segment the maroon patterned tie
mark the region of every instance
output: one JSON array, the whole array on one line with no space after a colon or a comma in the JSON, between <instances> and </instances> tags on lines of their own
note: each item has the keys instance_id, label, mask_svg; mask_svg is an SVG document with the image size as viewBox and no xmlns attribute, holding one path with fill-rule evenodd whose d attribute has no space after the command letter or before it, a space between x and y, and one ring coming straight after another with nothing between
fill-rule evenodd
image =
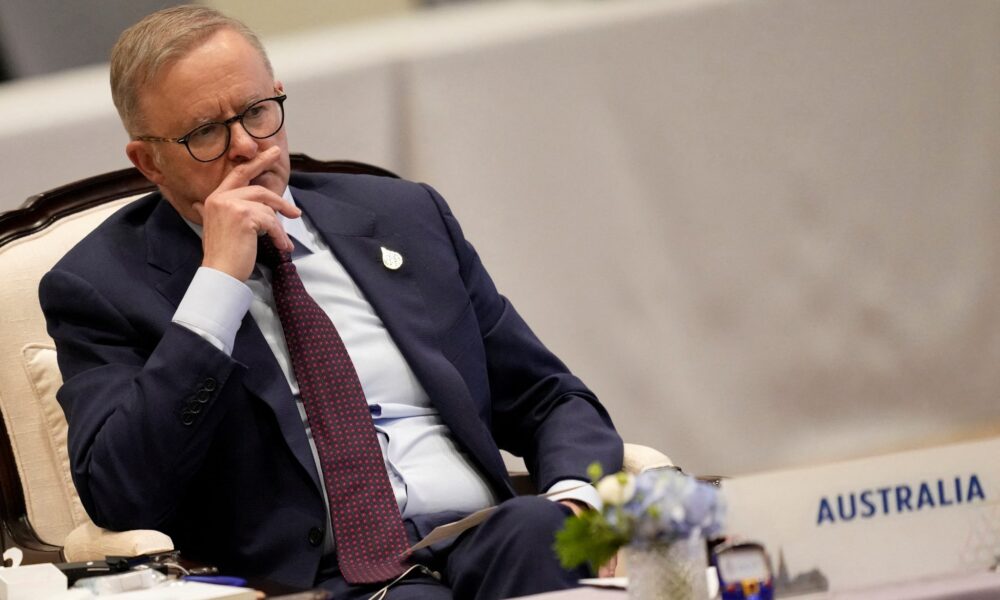
<instances>
[{"instance_id":1,"label":"maroon patterned tie","mask_svg":"<svg viewBox=\"0 0 1000 600\"><path fill-rule=\"evenodd\" d=\"M372 583L388 580L401 574L407 568L401 557L408 547L402 520L387 473L368 405L355 369L345 346L332 321L307 292L288 253L278 251L267 237L261 237L257 260L272 269L272 290L300 394L319 456L328 495L340 569L348 583Z\"/></svg>"}]
</instances>

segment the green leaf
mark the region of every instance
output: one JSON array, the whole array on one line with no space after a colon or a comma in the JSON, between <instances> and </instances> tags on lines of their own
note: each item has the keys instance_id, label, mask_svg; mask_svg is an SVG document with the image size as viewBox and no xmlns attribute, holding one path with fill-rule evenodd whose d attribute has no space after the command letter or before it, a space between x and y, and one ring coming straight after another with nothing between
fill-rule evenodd
<instances>
[{"instance_id":1,"label":"green leaf","mask_svg":"<svg viewBox=\"0 0 1000 600\"><path fill-rule=\"evenodd\" d=\"M603 477L603 470L600 463L595 461L588 466L587 473L592 483L595 483Z\"/></svg>"},{"instance_id":2,"label":"green leaf","mask_svg":"<svg viewBox=\"0 0 1000 600\"><path fill-rule=\"evenodd\" d=\"M598 511L587 511L578 516L568 517L562 529L556 533L554 548L564 568L573 568L587 562L595 569L608 561L627 540L626 536L610 527Z\"/></svg>"}]
</instances>

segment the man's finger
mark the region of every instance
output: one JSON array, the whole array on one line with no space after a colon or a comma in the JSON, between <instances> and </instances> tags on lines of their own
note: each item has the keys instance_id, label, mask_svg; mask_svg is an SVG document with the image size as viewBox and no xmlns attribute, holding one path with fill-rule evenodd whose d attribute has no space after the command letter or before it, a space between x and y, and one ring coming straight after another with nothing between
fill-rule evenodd
<instances>
[{"instance_id":1,"label":"man's finger","mask_svg":"<svg viewBox=\"0 0 1000 600\"><path fill-rule=\"evenodd\" d=\"M259 206L254 206L252 209L253 216L250 218L254 229L258 237L266 235L271 238L272 242L277 249L285 251L291 251L293 247L292 243L275 211L270 209L269 203L272 201L270 198L265 201L261 201ZM279 202L286 204L280 197L276 197ZM269 193L270 197L274 195Z\"/></svg>"},{"instance_id":2,"label":"man's finger","mask_svg":"<svg viewBox=\"0 0 1000 600\"><path fill-rule=\"evenodd\" d=\"M280 205L275 210L288 218L293 219L301 216L302 212L299 208L290 202L285 201L284 198L280 198Z\"/></svg>"},{"instance_id":3,"label":"man's finger","mask_svg":"<svg viewBox=\"0 0 1000 600\"><path fill-rule=\"evenodd\" d=\"M216 189L217 192L230 190L248 186L250 181L262 173L279 159L281 154L281 149L276 146L272 146L249 161L236 166L229 172Z\"/></svg>"},{"instance_id":4,"label":"man's finger","mask_svg":"<svg viewBox=\"0 0 1000 600\"><path fill-rule=\"evenodd\" d=\"M298 218L301 214L301 210L293 204L266 188L259 186L250 186L241 192L240 199L255 202L266 206L276 212L280 213L288 218Z\"/></svg>"},{"instance_id":5,"label":"man's finger","mask_svg":"<svg viewBox=\"0 0 1000 600\"><path fill-rule=\"evenodd\" d=\"M263 228L263 232L268 235L277 249L287 252L291 252L294 248L292 241L278 220L275 218L267 221Z\"/></svg>"},{"instance_id":6,"label":"man's finger","mask_svg":"<svg viewBox=\"0 0 1000 600\"><path fill-rule=\"evenodd\" d=\"M604 578L607 577L614 577L617 570L617 565L618 559L617 554L612 556L607 563L599 567L598 572L598 577Z\"/></svg>"}]
</instances>

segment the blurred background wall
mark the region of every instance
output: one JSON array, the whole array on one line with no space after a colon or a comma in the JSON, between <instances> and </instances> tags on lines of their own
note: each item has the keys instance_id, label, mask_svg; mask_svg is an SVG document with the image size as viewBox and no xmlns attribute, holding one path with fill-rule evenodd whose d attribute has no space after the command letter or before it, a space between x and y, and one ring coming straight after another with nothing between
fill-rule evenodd
<instances>
[{"instance_id":1,"label":"blurred background wall","mask_svg":"<svg viewBox=\"0 0 1000 600\"><path fill-rule=\"evenodd\" d=\"M417 9L427 3L420 0L337 0L333 2L318 2L314 0L293 0L286 2L264 3L251 3L244 0L205 0L202 4L212 6L228 14L237 16L261 36L287 34L302 30L392 16Z\"/></svg>"},{"instance_id":2,"label":"blurred background wall","mask_svg":"<svg viewBox=\"0 0 1000 600\"><path fill-rule=\"evenodd\" d=\"M381 164L406 177L431 182L446 196L497 282L538 333L602 397L626 439L658 447L693 472L728 474L820 462L997 433L1000 424L1000 142L1000 3L995 0L516 0L427 6L409 2L282 3L280 9L247 2L217 0L216 4L260 30L289 96L287 124L292 148L323 159L349 158ZM126 140L111 104L105 64L99 64L0 84L0 211L15 207L29 194L127 164L122 148ZM77 30L100 30L93 12L74 21ZM0 15L7 32L17 2L2 1Z\"/></svg>"},{"instance_id":3,"label":"blurred background wall","mask_svg":"<svg viewBox=\"0 0 1000 600\"><path fill-rule=\"evenodd\" d=\"M9 79L41 75L81 66L106 62L111 47L121 31L147 14L168 6L185 3L173 0L2 0L0 8L0 78ZM399 13L435 3L427 0L339 0L333 2L318 2L314 0L289 0L278 3L260 3L241 0L206 0L201 3L239 17L260 35L287 34L300 30L382 17Z\"/></svg>"},{"instance_id":4,"label":"blurred background wall","mask_svg":"<svg viewBox=\"0 0 1000 600\"><path fill-rule=\"evenodd\" d=\"M3 66L3 79L35 76L81 66L101 63L107 60L108 52L121 30L150 12L174 3L158 0L76 0L69 2L54 0L3 0L0 4L0 62Z\"/></svg>"}]
</instances>

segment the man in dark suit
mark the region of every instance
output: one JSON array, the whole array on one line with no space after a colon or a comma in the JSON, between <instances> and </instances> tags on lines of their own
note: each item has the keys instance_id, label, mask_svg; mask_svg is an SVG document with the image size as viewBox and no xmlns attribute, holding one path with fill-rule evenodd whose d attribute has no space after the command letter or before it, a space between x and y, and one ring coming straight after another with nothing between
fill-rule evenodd
<instances>
[{"instance_id":1,"label":"man in dark suit","mask_svg":"<svg viewBox=\"0 0 1000 600\"><path fill-rule=\"evenodd\" d=\"M94 523L112 529L153 528L167 532L186 556L294 585L322 585L346 597L367 597L390 581L355 581L341 570L338 541L354 535L336 517L327 459L317 450L314 417L299 391L300 370L275 309L274 269L257 264L260 238L291 255L305 289L339 331L363 391L392 495L409 544L440 524L496 503L491 518L458 538L409 556L410 570L390 589L389 598L499 598L573 586L580 573L561 570L551 550L553 533L570 511L597 501L591 487L580 487L590 463L598 460L608 473L621 467L622 445L606 412L590 391L543 346L492 282L443 199L429 187L386 177L290 174L283 104L286 95L256 37L240 23L204 7L178 7L153 14L123 33L112 55L112 93L131 140L125 149L133 164L160 189L115 214L63 258L42 281L40 295L65 382L58 395L70 425L69 445L75 484ZM523 456L536 484L559 499L515 498L498 448Z\"/></svg>"}]
</instances>

